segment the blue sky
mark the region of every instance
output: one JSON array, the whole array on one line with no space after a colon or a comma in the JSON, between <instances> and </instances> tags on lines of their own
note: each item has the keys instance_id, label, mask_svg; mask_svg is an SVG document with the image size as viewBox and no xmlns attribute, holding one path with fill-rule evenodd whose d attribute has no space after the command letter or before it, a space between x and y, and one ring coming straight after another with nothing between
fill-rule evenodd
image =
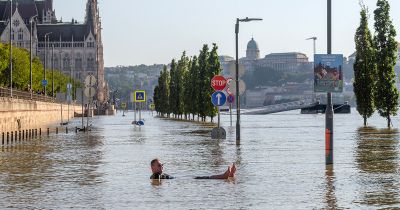
<instances>
[{"instance_id":1,"label":"blue sky","mask_svg":"<svg viewBox=\"0 0 400 210\"><path fill-rule=\"evenodd\" d=\"M240 55L244 56L247 43L253 35L259 45L262 56L274 52L303 52L312 57L312 41L304 41L311 36L318 36L317 53L326 53L326 0L184 0L99 0L100 9L103 25L103 37L106 66L168 63L173 58L178 58L185 49L189 55L196 55L204 43L210 44L214 42L218 44L220 54L233 56L235 52L234 25L236 17L259 17L265 20L261 22L241 23L239 43L240 47ZM354 51L354 34L359 22L359 0L333 0L333 53L343 53L346 57ZM84 21L85 0L54 0L54 4L58 18L62 17L65 21L73 18ZM400 35L400 0L389 0L391 7L391 18ZM373 12L377 0L364 0L371 13L370 22L370 28L373 29ZM400 36L396 37L400 42Z\"/></svg>"}]
</instances>

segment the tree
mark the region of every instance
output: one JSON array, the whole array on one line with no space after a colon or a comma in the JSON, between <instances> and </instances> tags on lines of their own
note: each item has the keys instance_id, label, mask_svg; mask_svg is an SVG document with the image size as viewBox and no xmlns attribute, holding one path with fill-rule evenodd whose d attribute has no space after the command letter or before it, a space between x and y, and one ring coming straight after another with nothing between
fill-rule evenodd
<instances>
[{"instance_id":1,"label":"tree","mask_svg":"<svg viewBox=\"0 0 400 210\"><path fill-rule=\"evenodd\" d=\"M187 94L190 98L189 103L188 101L187 106L188 112L192 114L193 119L193 121L195 117L199 112L199 96L198 92L200 87L199 86L199 67L198 60L197 56L194 56L191 62L188 82L186 90L187 90Z\"/></svg>"},{"instance_id":2,"label":"tree","mask_svg":"<svg viewBox=\"0 0 400 210\"><path fill-rule=\"evenodd\" d=\"M218 52L217 53L218 48L216 44L214 43L213 42L213 47L210 53L209 54L208 63L208 67L207 80L205 86L206 96L204 97L208 98L206 105L206 112L207 116L211 117L211 121L213 121L213 117L215 117L217 113L218 109L211 103L211 95L212 95L214 91L210 84L212 79L215 75L219 75L221 73L222 69L219 59Z\"/></svg>"},{"instance_id":3,"label":"tree","mask_svg":"<svg viewBox=\"0 0 400 210\"><path fill-rule=\"evenodd\" d=\"M171 63L170 76L170 83L169 87L170 93L169 97L170 111L176 116L178 112L178 95L177 91L178 87L178 81L177 65L175 59L173 59Z\"/></svg>"},{"instance_id":4,"label":"tree","mask_svg":"<svg viewBox=\"0 0 400 210\"><path fill-rule=\"evenodd\" d=\"M186 52L183 52L183 53L180 60L178 61L177 66L177 71L175 76L176 78L176 90L177 96L176 94L177 100L176 98L177 106L177 115L180 116L185 113L185 82L187 75L189 62L189 58L186 56Z\"/></svg>"},{"instance_id":5,"label":"tree","mask_svg":"<svg viewBox=\"0 0 400 210\"><path fill-rule=\"evenodd\" d=\"M375 16L375 35L374 40L376 51L377 75L377 88L375 100L376 106L379 114L387 119L387 124L388 128L391 128L391 115L397 115L399 94L395 82L395 73L394 68L397 58L397 42L395 41L396 33L389 14L390 6L387 0L377 0L377 8L374 12Z\"/></svg>"},{"instance_id":6,"label":"tree","mask_svg":"<svg viewBox=\"0 0 400 210\"><path fill-rule=\"evenodd\" d=\"M375 105L374 101L376 84L376 73L375 51L371 33L368 26L368 19L367 15L368 11L366 7L363 4L360 13L361 16L360 25L356 32L355 36L356 52L356 57L354 65L355 80L353 84L357 103L357 110L364 120L364 126L368 125L367 124L367 119L371 117L375 111Z\"/></svg>"},{"instance_id":7,"label":"tree","mask_svg":"<svg viewBox=\"0 0 400 210\"><path fill-rule=\"evenodd\" d=\"M198 115L202 118L202 121L205 121L207 114L207 104L210 103L210 99L208 95L207 89L209 88L210 84L207 74L209 67L208 58L209 60L209 50L208 45L205 44L200 52L198 61L199 65L199 75L198 84L195 85L199 88L197 94L199 105Z\"/></svg>"}]
</instances>

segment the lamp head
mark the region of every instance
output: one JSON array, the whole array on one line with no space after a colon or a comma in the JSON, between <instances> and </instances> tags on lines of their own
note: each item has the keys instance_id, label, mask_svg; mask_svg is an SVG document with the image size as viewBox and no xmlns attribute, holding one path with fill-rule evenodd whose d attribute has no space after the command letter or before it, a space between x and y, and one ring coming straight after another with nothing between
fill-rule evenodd
<instances>
[{"instance_id":1,"label":"lamp head","mask_svg":"<svg viewBox=\"0 0 400 210\"><path fill-rule=\"evenodd\" d=\"M250 18L246 17L245 19L239 19L240 22L244 22L257 21L261 21L264 19L260 18Z\"/></svg>"}]
</instances>

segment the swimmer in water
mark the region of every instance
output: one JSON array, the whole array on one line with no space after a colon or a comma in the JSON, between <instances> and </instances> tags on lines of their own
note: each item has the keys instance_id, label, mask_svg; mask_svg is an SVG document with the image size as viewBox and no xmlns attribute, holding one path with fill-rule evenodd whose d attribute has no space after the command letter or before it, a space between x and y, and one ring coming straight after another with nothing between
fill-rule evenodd
<instances>
[{"instance_id":1,"label":"swimmer in water","mask_svg":"<svg viewBox=\"0 0 400 210\"><path fill-rule=\"evenodd\" d=\"M151 161L151 169L153 174L151 175L150 179L173 179L175 178L163 172L163 165L160 161L159 159L155 159ZM203 176L195 177L195 179L225 179L232 178L234 177L236 172L236 168L235 164L231 164L233 165L229 166L225 173L217 175L207 176Z\"/></svg>"}]
</instances>

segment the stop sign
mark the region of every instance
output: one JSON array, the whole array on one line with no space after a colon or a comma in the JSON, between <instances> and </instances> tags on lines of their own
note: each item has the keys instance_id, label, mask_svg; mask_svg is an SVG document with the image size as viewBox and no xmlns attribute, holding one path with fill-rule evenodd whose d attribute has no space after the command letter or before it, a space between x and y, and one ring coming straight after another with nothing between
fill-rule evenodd
<instances>
[{"instance_id":1,"label":"stop sign","mask_svg":"<svg viewBox=\"0 0 400 210\"><path fill-rule=\"evenodd\" d=\"M221 91L224 90L227 84L227 81L223 76L217 75L213 77L211 81L211 85L213 89L217 91Z\"/></svg>"}]
</instances>

